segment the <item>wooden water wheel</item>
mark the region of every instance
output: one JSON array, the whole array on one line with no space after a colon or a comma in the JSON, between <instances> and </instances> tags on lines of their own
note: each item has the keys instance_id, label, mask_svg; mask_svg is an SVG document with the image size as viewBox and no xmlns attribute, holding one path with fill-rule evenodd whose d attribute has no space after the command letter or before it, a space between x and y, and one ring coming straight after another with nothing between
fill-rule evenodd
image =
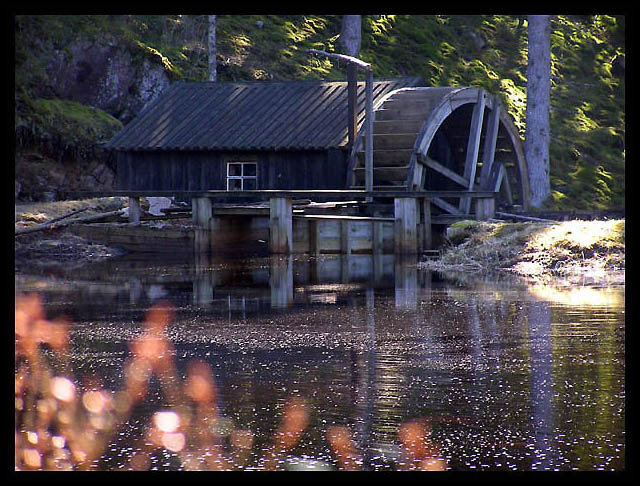
<instances>
[{"instance_id":1,"label":"wooden water wheel","mask_svg":"<svg viewBox=\"0 0 640 486\"><path fill-rule=\"evenodd\" d=\"M498 99L479 88L425 87L412 87L394 90L380 100L374 108L373 137L373 190L444 190L459 191L490 190L498 192L496 207L505 210L516 206L529 207L528 173L521 140L511 117L501 106ZM364 134L362 128L352 149L346 187L357 189L364 188L365 175L364 158ZM432 198L432 203L440 212L455 215L469 215L472 205L471 198Z\"/></svg>"}]
</instances>

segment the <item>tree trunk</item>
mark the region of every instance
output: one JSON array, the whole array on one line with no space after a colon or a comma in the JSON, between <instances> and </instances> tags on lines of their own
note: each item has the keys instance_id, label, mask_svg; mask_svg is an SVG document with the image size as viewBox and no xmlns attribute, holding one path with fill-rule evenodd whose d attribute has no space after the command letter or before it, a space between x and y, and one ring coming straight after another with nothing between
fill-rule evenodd
<instances>
[{"instance_id":1,"label":"tree trunk","mask_svg":"<svg viewBox=\"0 0 640 486\"><path fill-rule=\"evenodd\" d=\"M208 61L209 71L209 81L215 82L217 77L216 72L217 71L216 64L216 15L209 15L208 47L209 57Z\"/></svg>"},{"instance_id":2,"label":"tree trunk","mask_svg":"<svg viewBox=\"0 0 640 486\"><path fill-rule=\"evenodd\" d=\"M528 53L527 86L526 123L524 149L528 167L531 198L530 202L533 207L540 208L550 194L549 161L549 143L550 135L549 124L551 63L550 56L550 15L529 15L528 20Z\"/></svg>"},{"instance_id":3,"label":"tree trunk","mask_svg":"<svg viewBox=\"0 0 640 486\"><path fill-rule=\"evenodd\" d=\"M354 57L358 57L361 43L361 15L344 15L342 25L341 33L339 38L344 54ZM347 66L348 94L348 133L349 147L353 147L357 133L357 114L358 110L357 103L357 66L350 63Z\"/></svg>"},{"instance_id":4,"label":"tree trunk","mask_svg":"<svg viewBox=\"0 0 640 486\"><path fill-rule=\"evenodd\" d=\"M343 19L341 32L339 38L340 43L343 48L343 52L348 55L354 57L358 57L361 44L361 15L344 15Z\"/></svg>"}]
</instances>

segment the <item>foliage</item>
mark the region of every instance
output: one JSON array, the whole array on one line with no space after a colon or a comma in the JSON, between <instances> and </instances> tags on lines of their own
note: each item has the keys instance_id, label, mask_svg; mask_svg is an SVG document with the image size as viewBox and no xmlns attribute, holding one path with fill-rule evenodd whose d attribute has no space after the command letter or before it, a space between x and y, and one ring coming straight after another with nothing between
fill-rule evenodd
<instances>
[{"instance_id":1,"label":"foliage","mask_svg":"<svg viewBox=\"0 0 640 486\"><path fill-rule=\"evenodd\" d=\"M16 117L16 129L18 145L39 145L41 150L48 156L60 160L66 157L75 159L80 158L86 159L95 155L98 150L96 144L105 143L122 128L122 123L109 114L99 109L87 106L70 100L54 99L24 100L30 108L24 117Z\"/></svg>"},{"instance_id":2,"label":"foliage","mask_svg":"<svg viewBox=\"0 0 640 486\"><path fill-rule=\"evenodd\" d=\"M548 208L624 208L625 135L625 16L588 15L552 16L551 49L552 60L551 125L550 156L552 197ZM480 86L499 95L523 136L526 98L527 35L526 16L488 15L367 15L362 18L363 37L360 58L373 64L375 77L420 76L431 86ZM62 48L73 38L111 38L145 55L158 56L173 79L207 80L207 18L203 15L109 15L105 16L20 16L16 18L16 93L33 89L46 77L42 58L34 54ZM307 54L308 47L337 53L342 16L290 15L221 15L217 21L218 81L264 80L345 79L347 70L340 63Z\"/></svg>"}]
</instances>

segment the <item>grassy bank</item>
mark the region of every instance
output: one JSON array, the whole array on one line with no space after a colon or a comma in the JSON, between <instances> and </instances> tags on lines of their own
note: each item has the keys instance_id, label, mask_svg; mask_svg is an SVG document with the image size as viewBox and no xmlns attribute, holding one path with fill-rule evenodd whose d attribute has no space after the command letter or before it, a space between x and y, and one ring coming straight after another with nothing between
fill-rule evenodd
<instances>
[{"instance_id":1,"label":"grassy bank","mask_svg":"<svg viewBox=\"0 0 640 486\"><path fill-rule=\"evenodd\" d=\"M441 260L421 262L420 266L440 271L455 270L468 270L486 272L510 272L531 281L541 282L553 280L562 280L568 283L599 284L624 283L625 255L625 219L601 221L583 221L579 220L553 223L494 223L471 221L461 221L451 226L447 232L448 243L443 250Z\"/></svg>"}]
</instances>

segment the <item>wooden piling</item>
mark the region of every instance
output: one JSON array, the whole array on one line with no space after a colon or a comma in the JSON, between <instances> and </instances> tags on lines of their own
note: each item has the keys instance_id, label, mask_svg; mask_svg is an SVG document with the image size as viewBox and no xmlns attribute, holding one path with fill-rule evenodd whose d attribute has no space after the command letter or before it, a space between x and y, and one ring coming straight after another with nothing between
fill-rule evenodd
<instances>
[{"instance_id":1,"label":"wooden piling","mask_svg":"<svg viewBox=\"0 0 640 486\"><path fill-rule=\"evenodd\" d=\"M349 220L342 220L340 223L340 229L341 235L340 239L341 243L341 253L346 254L351 254L351 238L350 231L351 229Z\"/></svg>"},{"instance_id":2,"label":"wooden piling","mask_svg":"<svg viewBox=\"0 0 640 486\"><path fill-rule=\"evenodd\" d=\"M372 221L372 252L375 254L382 254L384 249L383 245L384 231L383 226L383 222L379 221Z\"/></svg>"},{"instance_id":3,"label":"wooden piling","mask_svg":"<svg viewBox=\"0 0 640 486\"><path fill-rule=\"evenodd\" d=\"M423 250L431 250L433 245L432 227L431 208L431 204L430 199L424 198L421 205L422 207L424 232L423 235Z\"/></svg>"},{"instance_id":4,"label":"wooden piling","mask_svg":"<svg viewBox=\"0 0 640 486\"><path fill-rule=\"evenodd\" d=\"M485 221L491 219L495 217L495 198L478 198L476 201L476 220Z\"/></svg>"},{"instance_id":5,"label":"wooden piling","mask_svg":"<svg viewBox=\"0 0 640 486\"><path fill-rule=\"evenodd\" d=\"M415 254L417 251L417 199L412 197L399 197L394 199L394 211L395 225L394 230L395 254Z\"/></svg>"},{"instance_id":6,"label":"wooden piling","mask_svg":"<svg viewBox=\"0 0 640 486\"><path fill-rule=\"evenodd\" d=\"M270 199L269 247L271 253L277 253L288 254L292 252L293 245L292 244L293 237L292 224L292 199L288 197L274 197Z\"/></svg>"},{"instance_id":7,"label":"wooden piling","mask_svg":"<svg viewBox=\"0 0 640 486\"><path fill-rule=\"evenodd\" d=\"M204 197L192 198L192 221L195 227L194 232L194 252L197 254L210 253L211 249L211 234L212 206L211 199Z\"/></svg>"},{"instance_id":8,"label":"wooden piling","mask_svg":"<svg viewBox=\"0 0 640 486\"><path fill-rule=\"evenodd\" d=\"M128 215L130 223L140 223L141 214L140 197L129 197L129 211Z\"/></svg>"}]
</instances>

